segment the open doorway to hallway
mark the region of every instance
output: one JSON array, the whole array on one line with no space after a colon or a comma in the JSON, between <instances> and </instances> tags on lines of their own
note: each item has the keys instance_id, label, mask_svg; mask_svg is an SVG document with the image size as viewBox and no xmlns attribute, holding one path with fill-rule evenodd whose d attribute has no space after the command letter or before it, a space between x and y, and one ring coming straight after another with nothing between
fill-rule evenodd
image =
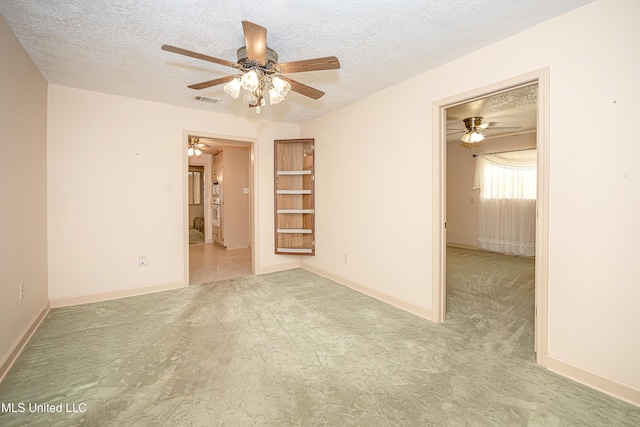
<instances>
[{"instance_id":1,"label":"open doorway to hallway","mask_svg":"<svg viewBox=\"0 0 640 427\"><path fill-rule=\"evenodd\" d=\"M252 182L254 174L253 149L253 142L232 140L200 135L189 135L189 140L196 140L201 154L188 156L189 170L196 165L204 165L203 187L205 208L202 217L192 219L191 211L187 223L190 236L198 226L203 229L204 240L197 242L190 238L188 246L188 279L190 285L207 283L245 276L253 273L253 219Z\"/></svg>"},{"instance_id":2,"label":"open doorway to hallway","mask_svg":"<svg viewBox=\"0 0 640 427\"><path fill-rule=\"evenodd\" d=\"M189 285L208 283L251 275L251 248L229 249L224 248L219 245L214 243L208 244L198 244L189 246Z\"/></svg>"}]
</instances>

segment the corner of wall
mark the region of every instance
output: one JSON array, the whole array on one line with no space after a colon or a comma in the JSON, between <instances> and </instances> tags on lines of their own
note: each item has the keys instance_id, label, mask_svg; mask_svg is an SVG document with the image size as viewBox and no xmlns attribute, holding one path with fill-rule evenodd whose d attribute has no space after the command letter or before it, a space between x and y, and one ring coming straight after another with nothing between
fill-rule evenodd
<instances>
[{"instance_id":1,"label":"corner of wall","mask_svg":"<svg viewBox=\"0 0 640 427\"><path fill-rule=\"evenodd\" d=\"M49 302L48 302L31 321L26 328L22 331L17 339L9 349L7 353L0 360L0 383L2 381L26 345L46 316L50 310L51 307Z\"/></svg>"},{"instance_id":2,"label":"corner of wall","mask_svg":"<svg viewBox=\"0 0 640 427\"><path fill-rule=\"evenodd\" d=\"M350 280L327 272L312 266L312 265L302 262L300 267L308 271L324 277L349 288L405 311L427 320L432 321L432 312L428 308L422 307L386 294L375 290L365 285L354 282Z\"/></svg>"}]
</instances>

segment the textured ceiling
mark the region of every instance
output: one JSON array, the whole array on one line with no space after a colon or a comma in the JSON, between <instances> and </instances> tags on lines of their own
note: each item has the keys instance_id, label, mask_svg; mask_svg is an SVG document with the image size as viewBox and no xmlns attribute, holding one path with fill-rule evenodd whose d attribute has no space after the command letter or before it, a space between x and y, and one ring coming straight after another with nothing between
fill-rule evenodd
<instances>
[{"instance_id":1,"label":"textured ceiling","mask_svg":"<svg viewBox=\"0 0 640 427\"><path fill-rule=\"evenodd\" d=\"M447 128L447 143L458 142L465 130L464 118L472 117L482 117L482 124L490 124L484 133L487 138L504 136L512 134L531 132L537 130L537 116L538 84L532 84L491 95L484 98L446 108Z\"/></svg>"},{"instance_id":2,"label":"textured ceiling","mask_svg":"<svg viewBox=\"0 0 640 427\"><path fill-rule=\"evenodd\" d=\"M303 83L327 93L317 101L292 92L282 104L262 108L261 119L299 123L337 109L387 87L587 3L592 0L364 0L275 0L271 1L153 0L1 0L0 12L48 82L53 84L256 118L255 110L225 94L220 86L199 91L188 89L187 85L224 76L233 72L230 68L160 50L161 45L168 44L235 62L237 49L244 45L241 21L246 20L267 27L267 45L278 52L280 62L285 62L336 55L342 64L339 70L300 73L290 76ZM219 103L194 101L196 95L221 99Z\"/></svg>"}]
</instances>

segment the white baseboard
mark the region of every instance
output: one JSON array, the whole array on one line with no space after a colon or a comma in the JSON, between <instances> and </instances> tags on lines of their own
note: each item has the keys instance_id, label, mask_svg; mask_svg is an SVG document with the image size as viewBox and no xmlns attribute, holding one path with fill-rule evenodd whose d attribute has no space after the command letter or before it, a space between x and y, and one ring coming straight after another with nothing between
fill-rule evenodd
<instances>
[{"instance_id":1,"label":"white baseboard","mask_svg":"<svg viewBox=\"0 0 640 427\"><path fill-rule=\"evenodd\" d=\"M283 264L279 264L260 268L256 275L260 275L265 274L289 270L302 267L300 261L296 261Z\"/></svg>"},{"instance_id":2,"label":"white baseboard","mask_svg":"<svg viewBox=\"0 0 640 427\"><path fill-rule=\"evenodd\" d=\"M476 245L472 245L461 243L459 243L447 242L446 245L447 246L459 248L463 249L478 250L479 250L479 248L477 244Z\"/></svg>"},{"instance_id":3,"label":"white baseboard","mask_svg":"<svg viewBox=\"0 0 640 427\"><path fill-rule=\"evenodd\" d=\"M51 307L48 301L43 308L33 319L20 335L11 347L8 352L4 355L0 361L0 383L2 381L18 357L49 311Z\"/></svg>"},{"instance_id":4,"label":"white baseboard","mask_svg":"<svg viewBox=\"0 0 640 427\"><path fill-rule=\"evenodd\" d=\"M420 317L428 320L432 320L432 314L431 310L405 301L375 290L361 284L356 283L348 279L343 278L327 272L302 262L301 268L321 276L327 278L361 293L374 298Z\"/></svg>"},{"instance_id":5,"label":"white baseboard","mask_svg":"<svg viewBox=\"0 0 640 427\"><path fill-rule=\"evenodd\" d=\"M169 283L149 286L133 288L116 291L101 293L89 294L57 298L51 298L51 308L57 308L78 305L104 301L128 297L141 295L183 288L189 286L183 282L171 282Z\"/></svg>"},{"instance_id":6,"label":"white baseboard","mask_svg":"<svg viewBox=\"0 0 640 427\"><path fill-rule=\"evenodd\" d=\"M640 389L586 369L554 357L547 354L546 367L551 371L594 389L634 405L640 406Z\"/></svg>"}]
</instances>

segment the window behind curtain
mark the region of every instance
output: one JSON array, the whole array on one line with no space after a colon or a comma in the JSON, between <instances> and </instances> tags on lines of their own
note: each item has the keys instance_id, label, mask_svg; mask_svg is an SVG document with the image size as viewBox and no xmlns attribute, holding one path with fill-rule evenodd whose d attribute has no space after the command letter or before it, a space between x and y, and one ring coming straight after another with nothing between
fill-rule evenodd
<instances>
[{"instance_id":1,"label":"window behind curtain","mask_svg":"<svg viewBox=\"0 0 640 427\"><path fill-rule=\"evenodd\" d=\"M487 155L481 155L476 158L476 165L474 189L480 189L479 214L479 248L492 251L527 256L535 256L536 167L537 161L536 149L523 151L518 151Z\"/></svg>"}]
</instances>

